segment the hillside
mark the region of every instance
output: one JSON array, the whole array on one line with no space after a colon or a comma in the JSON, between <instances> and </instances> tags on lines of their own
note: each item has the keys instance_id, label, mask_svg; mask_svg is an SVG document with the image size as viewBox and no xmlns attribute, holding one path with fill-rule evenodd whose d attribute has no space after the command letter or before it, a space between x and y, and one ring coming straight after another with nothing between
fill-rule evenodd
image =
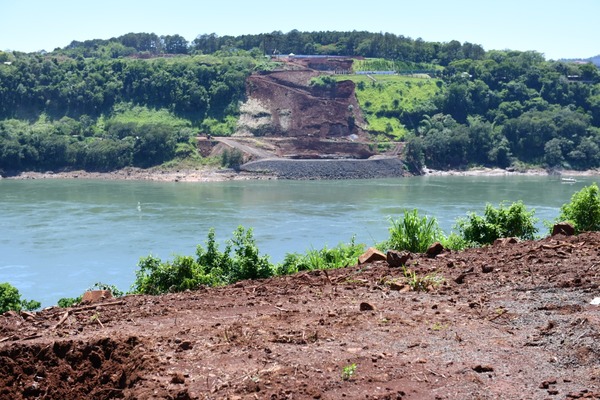
<instances>
[{"instance_id":1,"label":"hillside","mask_svg":"<svg viewBox=\"0 0 600 400\"><path fill-rule=\"evenodd\" d=\"M181 37L134 33L107 40L78 41L49 53L0 52L0 172L78 170L105 172L131 167L218 165L221 161L196 147L197 136L259 138L258 145L275 154L290 158L365 158L382 152L401 153L414 174L428 169L453 170L479 166L521 170L534 167L557 171L564 169L588 170L600 167L600 72L594 64L547 60L538 51L484 50L480 45L452 40L446 43L427 42L389 34L362 32L292 32L230 37L200 36L188 44ZM220 166L235 166L228 157ZM402 149L395 144L399 141L406 143Z\"/></svg>"},{"instance_id":2,"label":"hillside","mask_svg":"<svg viewBox=\"0 0 600 400\"><path fill-rule=\"evenodd\" d=\"M435 258L412 254L407 264L411 274L380 260L327 272L316 271L258 281L243 281L231 286L160 296L128 296L67 309L52 308L36 313L7 313L0 317L0 397L14 399L37 398L81 399L124 398L216 399L369 398L387 399L560 398L600 398L599 323L597 299L600 233L588 233L571 237L557 236L537 241L501 244L459 252L444 252Z\"/></svg>"}]
</instances>

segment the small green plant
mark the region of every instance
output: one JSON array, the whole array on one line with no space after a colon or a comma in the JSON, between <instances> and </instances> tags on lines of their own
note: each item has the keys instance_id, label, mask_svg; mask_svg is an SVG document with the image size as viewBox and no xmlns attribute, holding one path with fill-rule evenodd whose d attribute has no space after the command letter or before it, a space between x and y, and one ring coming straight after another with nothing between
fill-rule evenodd
<instances>
[{"instance_id":1,"label":"small green plant","mask_svg":"<svg viewBox=\"0 0 600 400\"><path fill-rule=\"evenodd\" d=\"M444 278L435 274L430 274L422 276L417 275L416 272L409 269L403 266L403 272L409 286L413 291L429 291L430 289L440 285L444 280Z\"/></svg>"},{"instance_id":2,"label":"small green plant","mask_svg":"<svg viewBox=\"0 0 600 400\"><path fill-rule=\"evenodd\" d=\"M21 298L21 296L17 288L6 282L7 283L0 283L0 314L10 310L17 311L24 309L30 311L34 310L40 307L41 303L37 301L33 300L29 301Z\"/></svg>"},{"instance_id":3,"label":"small green plant","mask_svg":"<svg viewBox=\"0 0 600 400\"><path fill-rule=\"evenodd\" d=\"M442 230L440 229L436 219L432 217L420 217L416 208L410 211L405 210L403 216L398 219L394 219L390 218L391 225L389 229L390 237L383 245L390 249L401 251L405 250L417 253L424 253L430 245L438 241L443 241L444 237Z\"/></svg>"},{"instance_id":4,"label":"small green plant","mask_svg":"<svg viewBox=\"0 0 600 400\"><path fill-rule=\"evenodd\" d=\"M576 233L587 231L600 231L600 190L595 182L591 185L583 188L579 191L573 194L569 203L564 204L561 208L559 216L555 222L568 221L574 225Z\"/></svg>"},{"instance_id":5,"label":"small green plant","mask_svg":"<svg viewBox=\"0 0 600 400\"><path fill-rule=\"evenodd\" d=\"M444 248L447 249L459 251L468 248L473 247L477 247L477 243L467 241L464 237L452 231L442 242Z\"/></svg>"},{"instance_id":6,"label":"small green plant","mask_svg":"<svg viewBox=\"0 0 600 400\"><path fill-rule=\"evenodd\" d=\"M518 201L507 207L502 202L497 209L490 204L486 204L484 215L480 216L474 213L469 213L467 217L458 219L456 226L462 237L466 243L476 243L480 245L491 244L498 238L509 237L517 237L524 240L532 240L538 230L535 225L538 219L534 218L535 210L528 211L522 202Z\"/></svg>"},{"instance_id":7,"label":"small green plant","mask_svg":"<svg viewBox=\"0 0 600 400\"><path fill-rule=\"evenodd\" d=\"M74 298L63 298L59 299L57 303L58 307L65 308L73 307L76 304L80 303L82 299L82 295L78 297Z\"/></svg>"},{"instance_id":8,"label":"small green plant","mask_svg":"<svg viewBox=\"0 0 600 400\"><path fill-rule=\"evenodd\" d=\"M356 373L357 365L354 363L343 367L341 376L343 381L347 381L353 378Z\"/></svg>"},{"instance_id":9,"label":"small green plant","mask_svg":"<svg viewBox=\"0 0 600 400\"><path fill-rule=\"evenodd\" d=\"M435 322L432 326L431 330L432 329L434 331L440 331L444 330L448 328L448 325L444 324L443 324L440 322Z\"/></svg>"}]
</instances>

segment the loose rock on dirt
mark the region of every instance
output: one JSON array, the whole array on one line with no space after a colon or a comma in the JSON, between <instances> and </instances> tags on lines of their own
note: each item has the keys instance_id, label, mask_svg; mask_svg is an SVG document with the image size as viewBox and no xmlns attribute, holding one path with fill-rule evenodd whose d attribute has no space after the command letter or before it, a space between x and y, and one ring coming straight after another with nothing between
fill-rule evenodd
<instances>
[{"instance_id":1,"label":"loose rock on dirt","mask_svg":"<svg viewBox=\"0 0 600 400\"><path fill-rule=\"evenodd\" d=\"M326 272L316 271L258 281L244 281L231 286L160 296L129 296L69 309L51 308L28 316L12 312L0 316L0 399L99 399L114 398L137 399L342 399L547 399L600 398L600 307L589 303L599 295L600 233L587 233L576 236L562 236L456 252L445 250L434 258L413 253L404 263L416 278L439 282L428 291L412 291L403 268L391 267L383 260Z\"/></svg>"}]
</instances>

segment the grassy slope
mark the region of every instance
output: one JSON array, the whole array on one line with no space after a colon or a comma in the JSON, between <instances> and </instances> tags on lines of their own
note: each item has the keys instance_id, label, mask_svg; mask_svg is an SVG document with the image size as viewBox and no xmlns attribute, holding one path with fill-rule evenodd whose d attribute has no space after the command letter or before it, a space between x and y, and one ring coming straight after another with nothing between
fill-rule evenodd
<instances>
[{"instance_id":1,"label":"grassy slope","mask_svg":"<svg viewBox=\"0 0 600 400\"><path fill-rule=\"evenodd\" d=\"M397 118L377 116L378 111L396 110L400 111L404 110L411 111L420 103L431 101L434 95L442 90L437 85L438 79L429 79L418 77L395 75L373 75L374 80L364 75L337 75L337 80L352 80L357 86L356 94L362 112L368 124L368 130L376 134L385 133L387 128L388 133L400 140L408 131ZM364 89L360 89L361 81L364 85Z\"/></svg>"}]
</instances>

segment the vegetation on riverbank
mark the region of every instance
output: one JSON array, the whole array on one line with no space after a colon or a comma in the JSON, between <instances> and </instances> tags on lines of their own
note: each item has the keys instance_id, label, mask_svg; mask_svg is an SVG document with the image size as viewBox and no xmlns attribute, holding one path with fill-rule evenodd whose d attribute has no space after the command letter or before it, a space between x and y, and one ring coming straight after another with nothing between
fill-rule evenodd
<instances>
[{"instance_id":1,"label":"vegetation on riverbank","mask_svg":"<svg viewBox=\"0 0 600 400\"><path fill-rule=\"evenodd\" d=\"M187 158L200 159L192 139L200 132L216 135L229 135L234 131L248 75L255 71L271 70L281 64L266 59L264 54L325 54L369 58L357 61L356 70L380 69L414 76L364 75L344 76L356 82L359 103L375 141L406 140L405 157L410 168L419 172L424 166L435 169L459 169L475 165L501 167L531 165L549 168L588 169L600 167L600 73L595 65L548 61L536 51L486 51L479 45L454 41L445 43L429 42L388 34L361 32L292 32L236 36L199 35L191 44L179 35L160 36L144 33L133 33L107 40L74 41L69 46L46 53L0 53L0 170L55 170L65 168L105 171L130 166L154 166ZM414 72L421 73L434 79L415 78ZM151 113L159 118L144 118Z\"/></svg>"},{"instance_id":2,"label":"vegetation on riverbank","mask_svg":"<svg viewBox=\"0 0 600 400\"><path fill-rule=\"evenodd\" d=\"M214 230L209 231L204 246L198 245L194 256L175 255L173 259L165 261L152 255L140 258L135 281L131 288L131 293L156 295L169 292L178 292L204 286L217 286L231 284L241 280L265 278L292 274L302 271L334 269L354 265L359 256L364 253L366 246L355 242L353 237L349 243L341 243L332 248L311 249L303 253L288 253L282 262L276 265L270 263L268 255L260 254L251 230L240 226L226 243L223 252L219 249ZM488 203L482 216L472 212L456 221L455 231L446 236L439 227L435 217L420 216L417 210L407 210L397 219L390 218L389 239L375 246L383 251L392 250L424 253L434 242L439 242L446 248L454 250L489 245L499 238L516 237L522 240L533 240L537 233L535 211L527 209L521 201L508 205L501 203L497 208ZM570 202L563 205L555 222L567 221L573 225L576 232L600 230L600 190L595 183L573 194ZM21 300L18 290L6 282L0 285L0 313L9 310L34 309L40 306L38 302ZM116 296L125 294L113 286L98 282L92 289L108 289ZM58 305L64 307L78 302L81 298L64 298L59 300Z\"/></svg>"}]
</instances>

